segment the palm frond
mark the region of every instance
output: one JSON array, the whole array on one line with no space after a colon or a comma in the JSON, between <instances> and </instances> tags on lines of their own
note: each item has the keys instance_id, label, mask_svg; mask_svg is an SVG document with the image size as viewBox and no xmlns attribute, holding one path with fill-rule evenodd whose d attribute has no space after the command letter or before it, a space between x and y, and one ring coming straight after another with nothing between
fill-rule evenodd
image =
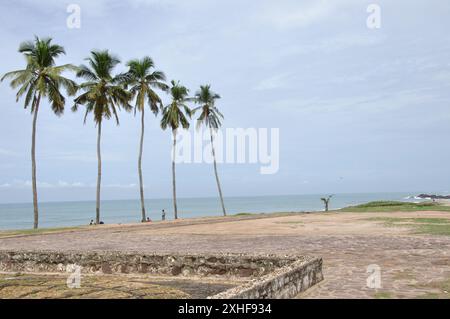
<instances>
[{"instance_id":1,"label":"palm frond","mask_svg":"<svg viewBox=\"0 0 450 319\"><path fill-rule=\"evenodd\" d=\"M83 78L89 81L94 81L98 80L98 78L96 74L86 66L84 65L82 65L78 67L78 70L75 76Z\"/></svg>"},{"instance_id":2,"label":"palm frond","mask_svg":"<svg viewBox=\"0 0 450 319\"><path fill-rule=\"evenodd\" d=\"M24 103L24 107L25 109L28 108L29 105L33 98L34 98L35 94L35 90L33 85L29 85L28 88L28 90L25 99Z\"/></svg>"},{"instance_id":3,"label":"palm frond","mask_svg":"<svg viewBox=\"0 0 450 319\"><path fill-rule=\"evenodd\" d=\"M81 66L77 75L86 79L87 82L82 83L78 86L83 92L74 100L75 104L72 108L73 111L77 111L80 104L85 105L86 109L84 118L85 122L89 113L93 113L94 117L94 121L98 124L104 119L108 120L113 117L119 126L119 119L118 110L123 109L130 112L133 108L129 103L134 94L126 89L126 85L130 78L129 73L123 73L113 76L113 69L121 61L116 57L105 50L103 51L92 51L91 56L87 58L88 66Z\"/></svg>"},{"instance_id":4,"label":"palm frond","mask_svg":"<svg viewBox=\"0 0 450 319\"><path fill-rule=\"evenodd\" d=\"M55 62L56 58L65 53L64 48L57 44L53 44L51 38L43 38L35 37L34 41L27 41L20 44L19 48L19 52L24 54L27 64L25 69L8 72L1 79L2 81L6 79L11 79L10 86L13 88L19 88L16 94L17 101L25 94L24 108L27 108L31 103L31 111L34 112L38 102L42 98L47 97L53 110L56 115L61 115L64 109L65 99L60 90L62 86L69 95L75 94L77 87L76 83L60 75L66 71L75 71L77 68L70 64L55 66Z\"/></svg>"},{"instance_id":5,"label":"palm frond","mask_svg":"<svg viewBox=\"0 0 450 319\"><path fill-rule=\"evenodd\" d=\"M187 117L191 117L192 113L191 109L185 104L188 100L188 89L180 84L180 83L173 80L171 82L170 92L172 97L172 101L170 104L163 108L163 114L161 122L161 126L164 130L169 127L173 130L177 130L180 126L185 129L189 128L189 121Z\"/></svg>"},{"instance_id":6,"label":"palm frond","mask_svg":"<svg viewBox=\"0 0 450 319\"><path fill-rule=\"evenodd\" d=\"M218 129L221 125L221 119L224 119L223 114L219 111L215 105L216 100L220 99L220 95L212 91L210 85L202 85L195 95L196 104L197 103L202 105L194 110L202 109L202 111L198 119L197 126L199 122L213 129Z\"/></svg>"},{"instance_id":7,"label":"palm frond","mask_svg":"<svg viewBox=\"0 0 450 319\"><path fill-rule=\"evenodd\" d=\"M4 81L6 79L12 78L16 78L23 75L24 73L28 73L30 71L26 69L23 70L18 70L5 73L1 78L0 81Z\"/></svg>"}]
</instances>

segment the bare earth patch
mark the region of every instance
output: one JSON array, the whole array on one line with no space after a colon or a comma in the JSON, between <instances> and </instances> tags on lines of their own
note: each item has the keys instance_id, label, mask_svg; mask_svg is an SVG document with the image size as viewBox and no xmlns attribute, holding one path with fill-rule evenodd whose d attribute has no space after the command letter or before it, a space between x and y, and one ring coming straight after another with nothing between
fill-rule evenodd
<instances>
[{"instance_id":1,"label":"bare earth patch","mask_svg":"<svg viewBox=\"0 0 450 319\"><path fill-rule=\"evenodd\" d=\"M193 278L186 279L169 277L137 275L83 275L81 283L79 288L69 288L66 283L67 275L63 274L8 274L4 273L0 275L0 298L15 298L38 299L56 298L61 299L95 298L106 299L119 299L123 298L132 299L144 299L148 298L157 299L179 299L202 298L219 293L237 285L236 283Z\"/></svg>"},{"instance_id":2,"label":"bare earth patch","mask_svg":"<svg viewBox=\"0 0 450 319\"><path fill-rule=\"evenodd\" d=\"M448 298L448 283L450 279L450 236L431 232L434 228L419 233L415 227L405 227L402 222L387 224L386 218L404 219L408 223L418 224L410 221L421 218L427 219L425 225L443 224L450 219L450 212L421 211L415 212L349 213L342 212L301 214L260 218L212 218L208 219L134 225L97 227L66 232L4 238L0 238L0 250L85 250L102 251L106 250L150 252L178 252L189 253L216 252L294 254L308 255L322 257L324 262L324 281L299 296L305 298ZM367 267L373 263L381 267L382 289L371 289L366 287Z\"/></svg>"}]
</instances>

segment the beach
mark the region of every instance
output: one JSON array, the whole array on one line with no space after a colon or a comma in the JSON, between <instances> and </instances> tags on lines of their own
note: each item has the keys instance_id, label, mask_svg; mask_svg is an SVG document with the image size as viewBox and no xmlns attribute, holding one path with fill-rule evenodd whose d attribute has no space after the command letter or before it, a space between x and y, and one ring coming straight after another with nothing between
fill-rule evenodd
<instances>
[{"instance_id":1,"label":"beach","mask_svg":"<svg viewBox=\"0 0 450 319\"><path fill-rule=\"evenodd\" d=\"M304 195L248 196L236 197L226 197L226 206L229 214L250 213L291 212L306 211L320 211L325 208L320 198L326 194L306 194ZM40 203L41 216L40 217L41 227L62 227L86 225L95 217L95 201L79 201L77 202L44 202ZM133 223L140 221L140 200L102 200L102 219L106 224ZM335 209L377 200L419 201L412 196L415 192L385 193L351 193L335 194L330 201L330 209ZM12 204L0 204L0 230L23 229L31 228L32 224L31 219L33 208L32 203L14 203ZM212 217L221 215L220 204L218 197L210 197L206 198L179 198L179 217L184 218ZM165 209L167 219L173 219L172 206L172 199L149 199L145 201L149 218L155 221L161 220L161 210Z\"/></svg>"}]
</instances>

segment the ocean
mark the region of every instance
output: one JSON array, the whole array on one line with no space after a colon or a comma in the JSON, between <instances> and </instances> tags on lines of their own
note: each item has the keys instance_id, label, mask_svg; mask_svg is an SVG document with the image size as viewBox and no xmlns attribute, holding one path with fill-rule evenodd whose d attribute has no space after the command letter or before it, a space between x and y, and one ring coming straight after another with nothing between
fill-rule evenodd
<instances>
[{"instance_id":1,"label":"ocean","mask_svg":"<svg viewBox=\"0 0 450 319\"><path fill-rule=\"evenodd\" d=\"M320 199L324 195L286 195L282 196L225 197L225 204L228 214L247 213L255 213L313 211L323 211L324 206ZM81 201L77 202L45 202L39 203L40 218L39 224L40 228L88 225L91 219L95 219L95 201ZM140 201L136 200L106 200L101 202L101 219L105 224L116 223L128 223L139 222L141 218ZM21 204L0 204L0 229L4 230L13 229L30 229L33 224L33 206L31 202ZM178 218L188 218L212 216L221 216L221 210L219 198L178 198ZM330 209L335 209L376 200L418 201L410 196L410 193L350 193L348 194L337 194L330 200ZM166 219L173 219L172 199L147 199L146 204L147 215L154 221L161 219L161 210L166 209Z\"/></svg>"}]
</instances>

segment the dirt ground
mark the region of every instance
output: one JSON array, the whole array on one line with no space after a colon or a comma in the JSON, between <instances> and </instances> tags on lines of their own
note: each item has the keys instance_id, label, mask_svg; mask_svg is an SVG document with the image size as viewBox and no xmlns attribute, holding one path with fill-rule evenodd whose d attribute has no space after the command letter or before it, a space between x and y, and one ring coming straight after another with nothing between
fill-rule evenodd
<instances>
[{"instance_id":1,"label":"dirt ground","mask_svg":"<svg viewBox=\"0 0 450 319\"><path fill-rule=\"evenodd\" d=\"M78 288L67 288L67 274L14 274L0 273L0 299L14 298L27 299L57 298L68 299L98 298L103 299L109 298L118 299L178 299L205 298L236 286L240 283L194 278L180 278L157 276L135 275L83 275Z\"/></svg>"},{"instance_id":2,"label":"dirt ground","mask_svg":"<svg viewBox=\"0 0 450 319\"><path fill-rule=\"evenodd\" d=\"M0 238L0 250L34 249L45 250L119 250L127 251L199 253L204 252L236 252L313 255L322 257L324 262L324 281L299 296L301 298L449 298L450 282L450 236L427 233L418 233L416 228L390 222L392 220L413 222L420 219L427 223L450 222L450 212L337 213L325 213L295 214L289 216L202 219L120 226L98 226L65 232L49 234ZM381 278L381 288L367 288L368 268L379 269Z\"/></svg>"}]
</instances>

